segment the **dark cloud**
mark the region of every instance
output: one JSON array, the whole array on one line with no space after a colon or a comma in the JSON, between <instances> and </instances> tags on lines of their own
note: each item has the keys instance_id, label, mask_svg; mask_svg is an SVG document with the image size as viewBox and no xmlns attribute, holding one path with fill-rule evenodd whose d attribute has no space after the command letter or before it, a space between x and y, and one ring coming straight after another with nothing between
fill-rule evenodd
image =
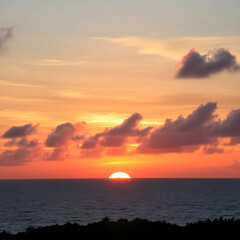
<instances>
[{"instance_id":1,"label":"dark cloud","mask_svg":"<svg viewBox=\"0 0 240 240\"><path fill-rule=\"evenodd\" d=\"M39 143L36 139L29 141L28 140L24 138L17 142L14 142L19 146L17 149L4 151L0 156L0 166L19 166L32 161L44 159L46 154L43 148L41 143Z\"/></svg>"},{"instance_id":2,"label":"dark cloud","mask_svg":"<svg viewBox=\"0 0 240 240\"><path fill-rule=\"evenodd\" d=\"M223 153L224 149L220 147L219 139L224 138L230 138L230 142L224 145L235 145L240 143L240 109L231 111L225 120L216 119L217 115L214 113L217 107L217 103L210 102L204 105L201 105L191 114L186 117L179 116L175 121L168 119L165 121L164 125L154 130L142 141L137 150L137 153L152 154L156 153L177 152L191 152L196 150L203 146L203 152L207 154L219 153Z\"/></svg>"},{"instance_id":3,"label":"dark cloud","mask_svg":"<svg viewBox=\"0 0 240 240\"><path fill-rule=\"evenodd\" d=\"M123 121L123 123L115 127L111 128L107 128L102 132L96 134L84 140L81 149L81 155L84 159L84 157L100 157L104 155L115 156L121 156L126 155L127 151L127 144L130 138L134 138L138 142L145 137L146 137L152 128L153 127L148 127L143 129L139 129L139 124L143 117L138 113L133 113L130 117Z\"/></svg>"},{"instance_id":4,"label":"dark cloud","mask_svg":"<svg viewBox=\"0 0 240 240\"><path fill-rule=\"evenodd\" d=\"M88 138L84 140L84 141L81 147L83 149L92 149L96 147L98 142L98 140L103 134L101 133L97 133L99 134L95 134L95 135Z\"/></svg>"},{"instance_id":5,"label":"dark cloud","mask_svg":"<svg viewBox=\"0 0 240 240\"><path fill-rule=\"evenodd\" d=\"M11 27L7 28L0 28L0 53L4 53L2 52L6 51L7 47L7 42L12 38L13 34L13 28Z\"/></svg>"},{"instance_id":6,"label":"dark cloud","mask_svg":"<svg viewBox=\"0 0 240 240\"><path fill-rule=\"evenodd\" d=\"M39 126L39 124L33 125L31 123L23 126L14 126L12 127L8 130L2 135L2 138L13 138L24 137L32 134L36 131Z\"/></svg>"},{"instance_id":7,"label":"dark cloud","mask_svg":"<svg viewBox=\"0 0 240 240\"><path fill-rule=\"evenodd\" d=\"M210 102L205 105L201 105L191 114L186 117L180 116L174 121L170 119L166 120L163 126L154 130L140 145L137 150L138 153L153 153L176 152L191 152L196 150L202 145L210 144L217 139L211 135L209 131L209 125L215 117L214 111L216 110L218 104Z\"/></svg>"},{"instance_id":8,"label":"dark cloud","mask_svg":"<svg viewBox=\"0 0 240 240\"><path fill-rule=\"evenodd\" d=\"M118 126L111 128L106 128L103 132L95 134L95 135L85 139L83 143L81 148L83 151L87 150L88 157L92 155L90 153L91 148L97 155L104 153L99 148L106 148L106 155L117 155L117 153L121 153L121 155L126 152L126 147L122 147L127 144L129 137L136 138L136 141L139 141L148 134L152 127L148 127L143 129L139 129L139 123L142 119L142 117L139 113L135 113L122 122L123 123ZM98 147L99 151L95 151ZM112 148L111 150L107 148ZM93 154L94 157L96 154Z\"/></svg>"},{"instance_id":9,"label":"dark cloud","mask_svg":"<svg viewBox=\"0 0 240 240\"><path fill-rule=\"evenodd\" d=\"M50 134L48 136L45 142L45 145L49 147L57 147L65 145L73 138L77 136L78 132L84 128L86 124L85 122L82 122L80 123L73 124L69 123L65 123L58 125L54 131Z\"/></svg>"},{"instance_id":10,"label":"dark cloud","mask_svg":"<svg viewBox=\"0 0 240 240\"><path fill-rule=\"evenodd\" d=\"M225 120L217 122L219 123L215 126L214 130L217 135L224 137L239 137L240 135L240 109L236 110L234 110L230 112Z\"/></svg>"},{"instance_id":11,"label":"dark cloud","mask_svg":"<svg viewBox=\"0 0 240 240\"><path fill-rule=\"evenodd\" d=\"M128 139L128 137L134 137L138 139L143 137L147 135L152 128L153 127L149 127L142 129L138 129L139 122L143 119L142 115L138 113L134 113L134 114L125 120L124 120L122 124L113 128L108 128L104 131L103 136L101 140L100 145L106 147L119 147L123 145Z\"/></svg>"},{"instance_id":12,"label":"dark cloud","mask_svg":"<svg viewBox=\"0 0 240 240\"><path fill-rule=\"evenodd\" d=\"M140 130L138 127L139 122L142 120L142 116L138 113L134 113L132 116L127 119L119 126L110 129L106 129L103 135L104 136L100 143L102 146L109 147L119 147L123 145L128 139L128 137L135 137L138 139L140 139L148 134L152 127L148 127Z\"/></svg>"},{"instance_id":13,"label":"dark cloud","mask_svg":"<svg viewBox=\"0 0 240 240\"><path fill-rule=\"evenodd\" d=\"M138 129L138 125L141 120L142 120L142 116L138 113L133 113L135 114L131 115L128 119L124 120L122 124L113 128L107 129L105 131L102 135L103 135L103 137L100 142L100 145L106 147L119 147L121 146L127 141L128 137L140 137L147 134L150 129L148 130L145 129L141 130Z\"/></svg>"},{"instance_id":14,"label":"dark cloud","mask_svg":"<svg viewBox=\"0 0 240 240\"><path fill-rule=\"evenodd\" d=\"M213 134L214 134L219 137L226 137L230 138L230 139L229 143L225 144L226 145L234 146L240 143L240 109L236 110L234 110L229 113L226 119L222 121L218 121L217 123L213 124L212 129Z\"/></svg>"},{"instance_id":15,"label":"dark cloud","mask_svg":"<svg viewBox=\"0 0 240 240\"><path fill-rule=\"evenodd\" d=\"M68 150L66 147L58 147L54 149L50 155L48 152L47 158L46 156L45 160L53 161L58 160L64 160L68 158L69 157Z\"/></svg>"},{"instance_id":16,"label":"dark cloud","mask_svg":"<svg viewBox=\"0 0 240 240\"><path fill-rule=\"evenodd\" d=\"M33 148L39 145L40 144L38 140L36 139L32 139L34 140L29 141L25 138L20 139L17 143L18 147L19 146L30 148Z\"/></svg>"},{"instance_id":17,"label":"dark cloud","mask_svg":"<svg viewBox=\"0 0 240 240\"><path fill-rule=\"evenodd\" d=\"M207 52L209 53L205 55L200 55L198 52L193 49L191 49L187 55L182 58L181 65L177 72L175 76L178 78L202 78L210 76L212 74L214 74L224 70L227 70L231 72L235 72L240 70L240 66L238 63L237 65L236 57L233 55L227 50L223 48L219 48L221 49L215 49L211 51Z\"/></svg>"},{"instance_id":18,"label":"dark cloud","mask_svg":"<svg viewBox=\"0 0 240 240\"><path fill-rule=\"evenodd\" d=\"M210 102L204 105L201 105L194 111L186 117L180 116L175 120L166 119L164 125L158 128L147 127L143 129L139 129L139 123L142 119L141 115L137 113L134 114L124 121L121 125L111 128L107 128L102 132L88 138L84 140L81 148L83 153L86 149L88 156L91 154L91 150L98 154L112 156L117 155L121 156L126 154L127 145L132 141L134 143L140 143L135 153L146 154L153 154L177 152L193 152L202 147L202 151L206 154L223 153L224 149L218 139L225 137L232 137L231 143L239 144L238 138L240 135L239 114L240 110L234 110L222 121L218 119L215 113L217 106L217 102ZM95 158L95 153L91 155Z\"/></svg>"},{"instance_id":19,"label":"dark cloud","mask_svg":"<svg viewBox=\"0 0 240 240\"><path fill-rule=\"evenodd\" d=\"M17 166L22 165L33 160L32 156L33 158L32 152L30 149L24 148L19 148L16 150L7 150L3 152L0 156L0 166Z\"/></svg>"},{"instance_id":20,"label":"dark cloud","mask_svg":"<svg viewBox=\"0 0 240 240\"><path fill-rule=\"evenodd\" d=\"M78 142L84 139L84 135L78 135L74 136L71 140L77 142Z\"/></svg>"},{"instance_id":21,"label":"dark cloud","mask_svg":"<svg viewBox=\"0 0 240 240\"><path fill-rule=\"evenodd\" d=\"M72 142L78 142L84 139L84 135L78 135L79 131L84 131L86 127L86 123L82 122L74 124L68 122L58 125L53 132L49 134L44 144L48 147L53 147L54 149L46 154L45 160L51 161L58 160L63 160L68 158L69 156L69 147Z\"/></svg>"},{"instance_id":22,"label":"dark cloud","mask_svg":"<svg viewBox=\"0 0 240 240\"><path fill-rule=\"evenodd\" d=\"M100 140L100 145L106 147L119 147L123 145L126 140L126 137L119 135L115 136L111 136L112 135L108 136L104 136L102 140L101 142Z\"/></svg>"},{"instance_id":23,"label":"dark cloud","mask_svg":"<svg viewBox=\"0 0 240 240\"><path fill-rule=\"evenodd\" d=\"M20 147L27 147L29 148L37 146L39 143L37 139L32 139L34 140L28 141L29 140L25 137L21 138L21 139L17 141L15 138L5 143L4 146L9 147L17 146Z\"/></svg>"},{"instance_id":24,"label":"dark cloud","mask_svg":"<svg viewBox=\"0 0 240 240\"><path fill-rule=\"evenodd\" d=\"M121 136L133 135L135 134L137 129L136 128L140 120L141 122L142 118L141 114L137 113L133 113L128 119L124 120L122 124L113 128L107 128L105 131L106 135L111 136L116 136L123 135Z\"/></svg>"}]
</instances>

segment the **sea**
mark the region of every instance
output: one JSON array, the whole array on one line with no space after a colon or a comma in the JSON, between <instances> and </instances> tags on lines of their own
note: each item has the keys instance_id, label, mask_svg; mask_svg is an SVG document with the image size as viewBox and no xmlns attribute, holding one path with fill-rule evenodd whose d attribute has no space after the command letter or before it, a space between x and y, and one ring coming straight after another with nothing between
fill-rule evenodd
<instances>
[{"instance_id":1,"label":"sea","mask_svg":"<svg viewBox=\"0 0 240 240\"><path fill-rule=\"evenodd\" d=\"M77 223L84 225L101 220L107 216L110 220L117 220L123 218L130 220L137 218L147 219L151 221L165 221L183 226L187 223L210 219L213 220L220 217L240 219L240 179L127 179L123 180L97 179L67 179L61 180L0 180L0 232L4 230L13 233L24 231L29 227L34 227L51 225L56 224L65 224L66 222Z\"/></svg>"}]
</instances>

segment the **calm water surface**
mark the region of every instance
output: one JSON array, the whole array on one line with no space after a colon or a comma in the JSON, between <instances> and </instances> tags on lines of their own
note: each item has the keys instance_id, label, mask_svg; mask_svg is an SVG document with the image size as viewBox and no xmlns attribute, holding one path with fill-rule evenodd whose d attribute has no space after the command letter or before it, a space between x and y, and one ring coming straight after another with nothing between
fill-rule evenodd
<instances>
[{"instance_id":1,"label":"calm water surface","mask_svg":"<svg viewBox=\"0 0 240 240\"><path fill-rule=\"evenodd\" d=\"M12 232L17 232L25 230L28 226L44 226L54 224L65 224L67 221L82 224L98 221L107 216L114 221L120 218L126 218L130 220L136 218L143 218L154 221L163 220L173 223L184 225L188 222L193 222L198 220L213 219L218 218L221 216L228 218L240 218L240 179L138 179L124 180L77 179L73 180L0 180L0 231L5 230Z\"/></svg>"}]
</instances>

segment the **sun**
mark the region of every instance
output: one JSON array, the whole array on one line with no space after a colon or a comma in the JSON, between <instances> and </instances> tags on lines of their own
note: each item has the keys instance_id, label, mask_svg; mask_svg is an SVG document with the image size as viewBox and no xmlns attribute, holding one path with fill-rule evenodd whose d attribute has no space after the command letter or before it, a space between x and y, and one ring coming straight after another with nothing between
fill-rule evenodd
<instances>
[{"instance_id":1,"label":"sun","mask_svg":"<svg viewBox=\"0 0 240 240\"><path fill-rule=\"evenodd\" d=\"M122 172L116 172L112 174L111 174L109 178L110 179L130 179L131 178L129 174Z\"/></svg>"}]
</instances>

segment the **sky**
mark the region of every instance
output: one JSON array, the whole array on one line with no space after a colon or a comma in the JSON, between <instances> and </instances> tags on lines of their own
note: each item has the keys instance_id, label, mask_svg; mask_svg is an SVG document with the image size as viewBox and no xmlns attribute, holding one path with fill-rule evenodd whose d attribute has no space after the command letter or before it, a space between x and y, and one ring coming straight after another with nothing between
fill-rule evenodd
<instances>
[{"instance_id":1,"label":"sky","mask_svg":"<svg viewBox=\"0 0 240 240\"><path fill-rule=\"evenodd\" d=\"M76 178L107 178L114 172L127 172L132 178L233 178L240 177L240 6L239 0L171 0L167 1L155 0L77 0L50 0L46 1L16 0L1 0L0 6L0 179Z\"/></svg>"}]
</instances>

